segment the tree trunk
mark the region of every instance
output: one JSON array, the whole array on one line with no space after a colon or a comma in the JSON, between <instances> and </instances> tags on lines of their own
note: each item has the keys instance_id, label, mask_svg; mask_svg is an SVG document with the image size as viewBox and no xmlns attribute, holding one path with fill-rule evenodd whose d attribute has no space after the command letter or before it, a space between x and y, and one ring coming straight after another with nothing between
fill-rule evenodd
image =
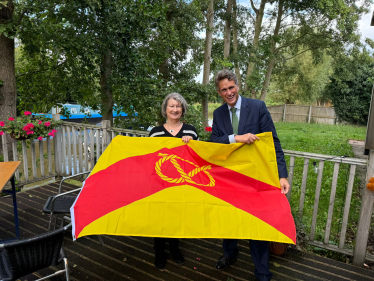
<instances>
[{"instance_id":1,"label":"tree trunk","mask_svg":"<svg viewBox=\"0 0 374 281\"><path fill-rule=\"evenodd\" d=\"M170 50L171 49L167 48L163 51L166 55L166 56L162 63L160 64L159 69L159 76L162 80L165 86L166 86L169 80L170 80L169 69L169 64ZM170 23L172 20L172 13L170 9L166 11L166 21ZM165 0L164 3L166 5L172 5L172 1L168 0ZM161 118L164 118L161 116L160 114Z\"/></svg>"},{"instance_id":2,"label":"tree trunk","mask_svg":"<svg viewBox=\"0 0 374 281\"><path fill-rule=\"evenodd\" d=\"M237 5L236 0L234 0L233 3L233 54L235 55L237 54L238 42L237 20ZM235 63L235 73L237 77L238 81L239 89L240 93L242 89L241 77L240 72L238 59Z\"/></svg>"},{"instance_id":3,"label":"tree trunk","mask_svg":"<svg viewBox=\"0 0 374 281\"><path fill-rule=\"evenodd\" d=\"M224 57L225 59L229 57L230 51L231 33L231 16L232 12L233 0L227 0L227 6L225 23L224 36Z\"/></svg>"},{"instance_id":4,"label":"tree trunk","mask_svg":"<svg viewBox=\"0 0 374 281\"><path fill-rule=\"evenodd\" d=\"M102 55L101 70L100 84L101 90L102 112L102 120L110 120L112 126L113 122L113 105L114 107L112 88L111 82L112 64L112 56L110 51L108 51Z\"/></svg>"},{"instance_id":5,"label":"tree trunk","mask_svg":"<svg viewBox=\"0 0 374 281\"><path fill-rule=\"evenodd\" d=\"M267 93L268 88L269 86L272 73L273 67L274 69L275 62L275 58L273 57L272 56L269 60L265 77L265 80L264 80L262 89L261 94L259 99L263 101L265 101Z\"/></svg>"},{"instance_id":6,"label":"tree trunk","mask_svg":"<svg viewBox=\"0 0 374 281\"><path fill-rule=\"evenodd\" d=\"M207 19L206 38L205 42L204 63L203 76L203 80L202 84L204 85L208 85L209 83L210 68L211 60L212 38L213 34L213 29L214 7L214 0L210 0L207 12ZM209 126L208 117L208 93L205 93L202 101L203 119L203 127L205 127Z\"/></svg>"},{"instance_id":7,"label":"tree trunk","mask_svg":"<svg viewBox=\"0 0 374 281\"><path fill-rule=\"evenodd\" d=\"M280 27L282 18L284 12L283 8L284 0L280 0L278 4L278 12L276 24L273 37L271 44L271 56L269 60L267 69L261 93L260 100L265 101L272 73L276 60L275 59L275 50L276 44L275 39L279 34Z\"/></svg>"},{"instance_id":8,"label":"tree trunk","mask_svg":"<svg viewBox=\"0 0 374 281\"><path fill-rule=\"evenodd\" d=\"M244 92L251 92L253 98L256 98L256 94L255 89L252 88L250 89L247 82L250 77L254 71L256 54L258 46L259 41L259 37L262 30L262 22L264 14L265 4L266 4L268 0L261 0L260 7L259 9L255 8L252 0L251 1L251 3L252 7L256 14L255 27L255 32L253 42L253 50L250 55L251 59L251 60L247 68L246 81L244 89Z\"/></svg>"},{"instance_id":9,"label":"tree trunk","mask_svg":"<svg viewBox=\"0 0 374 281\"><path fill-rule=\"evenodd\" d=\"M17 93L16 89L15 66L15 50L14 39L8 38L1 34L0 37L0 120L4 121L8 117L16 117L16 99ZM0 3L0 23L3 20L10 20L13 16L14 6L11 1L8 2L6 7ZM12 157L12 141L9 135L7 135L8 150L8 154L11 159ZM0 149L1 153L3 151Z\"/></svg>"},{"instance_id":10,"label":"tree trunk","mask_svg":"<svg viewBox=\"0 0 374 281\"><path fill-rule=\"evenodd\" d=\"M5 35L0 35L0 73L0 79L2 82L3 86L0 85L0 119L3 120L7 117L16 117L16 88L14 52L14 39L10 39L4 36Z\"/></svg>"},{"instance_id":11,"label":"tree trunk","mask_svg":"<svg viewBox=\"0 0 374 281\"><path fill-rule=\"evenodd\" d=\"M164 60L159 67L159 76L161 80L162 78L163 83L166 85L169 80L168 67L168 58L165 58Z\"/></svg>"}]
</instances>

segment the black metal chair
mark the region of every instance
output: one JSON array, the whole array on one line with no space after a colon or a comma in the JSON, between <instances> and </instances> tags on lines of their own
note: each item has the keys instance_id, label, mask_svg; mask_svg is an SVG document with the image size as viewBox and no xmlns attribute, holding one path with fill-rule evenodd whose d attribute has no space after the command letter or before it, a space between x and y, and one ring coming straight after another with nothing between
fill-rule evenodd
<instances>
[{"instance_id":1,"label":"black metal chair","mask_svg":"<svg viewBox=\"0 0 374 281\"><path fill-rule=\"evenodd\" d=\"M62 189L62 185L63 181L79 176L85 175L90 173L92 171L89 171L81 173L68 177L64 177L61 181L59 187L59 194L51 196L47 200L43 208L44 213L50 214L49 222L48 227L48 231L50 231L53 223L53 229L57 228L56 227L57 217L59 215L70 215L70 209L77 197L77 195L71 195L71 194L80 192L83 187L61 193ZM61 228L65 220L71 222L70 216L63 216L61 219ZM106 246L105 245L101 236L97 236L102 246Z\"/></svg>"},{"instance_id":2,"label":"black metal chair","mask_svg":"<svg viewBox=\"0 0 374 281\"><path fill-rule=\"evenodd\" d=\"M48 231L50 231L53 223L53 227L55 230L56 226L57 216L62 215L70 214L70 209L77 197L77 195L72 195L73 193L77 193L83 188L78 188L73 190L62 193L62 184L65 180L84 175L88 174L92 171L89 171L81 173L75 175L63 178L60 183L59 187L59 191L57 195L50 196L45 204L43 208L43 212L50 215L48 227ZM64 220L62 219L61 225Z\"/></svg>"},{"instance_id":3,"label":"black metal chair","mask_svg":"<svg viewBox=\"0 0 374 281\"><path fill-rule=\"evenodd\" d=\"M8 281L15 280L21 277L32 273L47 267L54 266L64 262L64 269L37 280L44 280L56 275L65 273L66 280L69 281L69 277L68 262L62 247L65 232L71 224L57 230L26 239L0 244L0 281Z\"/></svg>"}]
</instances>

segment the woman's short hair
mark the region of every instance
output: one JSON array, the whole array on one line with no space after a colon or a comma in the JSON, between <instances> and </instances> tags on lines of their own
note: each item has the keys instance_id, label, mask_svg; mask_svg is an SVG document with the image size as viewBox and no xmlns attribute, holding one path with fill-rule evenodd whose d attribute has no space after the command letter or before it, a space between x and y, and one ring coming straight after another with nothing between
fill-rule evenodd
<instances>
[{"instance_id":1,"label":"woman's short hair","mask_svg":"<svg viewBox=\"0 0 374 281\"><path fill-rule=\"evenodd\" d=\"M232 71L225 69L218 72L215 77L215 82L216 90L219 91L219 82L224 79L228 79L230 81L234 81L235 85L239 86L238 85L238 80L236 75Z\"/></svg>"},{"instance_id":2,"label":"woman's short hair","mask_svg":"<svg viewBox=\"0 0 374 281\"><path fill-rule=\"evenodd\" d=\"M161 110L162 116L166 118L167 117L166 110L168 102L171 99L173 99L177 101L181 104L182 108L182 117L184 116L187 110L188 106L188 105L185 99L178 93L174 92L167 95L164 99L162 103Z\"/></svg>"}]
</instances>

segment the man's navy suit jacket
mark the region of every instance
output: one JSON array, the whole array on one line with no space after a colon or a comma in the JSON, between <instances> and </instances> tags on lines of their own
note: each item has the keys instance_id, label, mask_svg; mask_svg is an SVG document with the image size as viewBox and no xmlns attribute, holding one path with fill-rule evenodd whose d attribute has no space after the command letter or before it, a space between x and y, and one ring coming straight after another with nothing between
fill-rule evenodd
<instances>
[{"instance_id":1,"label":"man's navy suit jacket","mask_svg":"<svg viewBox=\"0 0 374 281\"><path fill-rule=\"evenodd\" d=\"M240 115L238 131L238 135L242 135L247 133L256 134L267 132L272 132L273 136L277 160L279 177L284 178L288 178L288 173L283 151L279 140L270 114L264 102L259 100L242 97L240 112ZM228 109L228 105L224 104L215 110L213 114L213 119L212 134L210 140L211 142L229 144L229 135L233 135L233 130Z\"/></svg>"}]
</instances>

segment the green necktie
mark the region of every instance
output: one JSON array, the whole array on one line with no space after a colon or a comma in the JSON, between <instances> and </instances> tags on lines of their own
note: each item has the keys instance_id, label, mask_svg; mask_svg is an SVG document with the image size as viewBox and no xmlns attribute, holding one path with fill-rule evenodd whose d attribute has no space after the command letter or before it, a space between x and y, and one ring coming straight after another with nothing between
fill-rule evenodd
<instances>
[{"instance_id":1,"label":"green necktie","mask_svg":"<svg viewBox=\"0 0 374 281\"><path fill-rule=\"evenodd\" d=\"M234 134L238 135L238 129L239 121L237 116L236 113L237 108L233 107L232 106L230 110L232 113L232 125Z\"/></svg>"}]
</instances>

